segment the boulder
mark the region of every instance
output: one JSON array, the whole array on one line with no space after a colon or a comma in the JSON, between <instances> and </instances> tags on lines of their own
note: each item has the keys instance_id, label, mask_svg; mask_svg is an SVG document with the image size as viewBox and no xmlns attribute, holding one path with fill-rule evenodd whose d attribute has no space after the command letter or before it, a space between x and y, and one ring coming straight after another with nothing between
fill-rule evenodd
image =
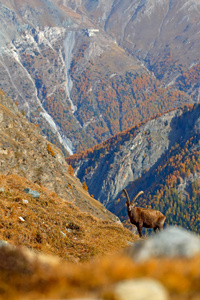
<instances>
[{"instance_id":1,"label":"boulder","mask_svg":"<svg viewBox=\"0 0 200 300\"><path fill-rule=\"evenodd\" d=\"M114 289L114 295L115 293L117 299L120 300L165 300L169 299L169 297L167 292L165 288L157 281L152 279L146 278L140 278L142 279L138 279L126 280L121 282L116 285Z\"/></svg>"},{"instance_id":2,"label":"boulder","mask_svg":"<svg viewBox=\"0 0 200 300\"><path fill-rule=\"evenodd\" d=\"M5 247L9 247L7 248L12 247L7 241L1 240L0 241L0 248Z\"/></svg>"},{"instance_id":3,"label":"boulder","mask_svg":"<svg viewBox=\"0 0 200 300\"><path fill-rule=\"evenodd\" d=\"M144 240L141 240L137 242L132 246L127 249L126 252L137 261L143 261L147 260L152 257L187 257L189 258L194 256L195 254L200 253L200 237L196 234L180 227L170 226L162 231Z\"/></svg>"},{"instance_id":4,"label":"boulder","mask_svg":"<svg viewBox=\"0 0 200 300\"><path fill-rule=\"evenodd\" d=\"M36 191L31 190L30 188L27 188L23 190L25 193L30 195L35 198L39 198L40 196L40 194Z\"/></svg>"}]
</instances>

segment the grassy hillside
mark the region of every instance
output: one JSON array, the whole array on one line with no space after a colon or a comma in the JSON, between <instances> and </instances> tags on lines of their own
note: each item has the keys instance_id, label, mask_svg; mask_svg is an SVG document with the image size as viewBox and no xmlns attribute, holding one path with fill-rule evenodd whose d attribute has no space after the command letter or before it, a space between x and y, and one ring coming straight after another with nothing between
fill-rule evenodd
<instances>
[{"instance_id":1,"label":"grassy hillside","mask_svg":"<svg viewBox=\"0 0 200 300\"><path fill-rule=\"evenodd\" d=\"M46 188L30 182L24 178L14 175L0 175L0 186L4 191L0 191L0 211L1 215L0 226L0 239L8 241L12 246L25 246L36 251L59 256L66 260L75 262L88 260L93 257L117 251L126 246L128 241L134 241L135 238L130 231L126 230L123 226L112 221L95 217L89 213L81 211L76 205L61 198L55 193L50 191ZM29 188L40 193L40 198L35 198L23 192L25 188Z\"/></svg>"},{"instance_id":2,"label":"grassy hillside","mask_svg":"<svg viewBox=\"0 0 200 300\"><path fill-rule=\"evenodd\" d=\"M61 151L41 136L38 128L28 122L26 118L20 113L10 98L0 91L0 120L1 124L0 131L0 203L1 216L0 225L0 239L5 240L15 246L25 246L29 248L49 254L55 254L69 261L83 261L95 256L104 254L125 247L128 241L133 241L135 237L118 222L117 217L111 213L101 204L89 195L86 185L82 185L69 166L65 161ZM38 192L41 196L37 199L23 191L28 188Z\"/></svg>"}]
</instances>

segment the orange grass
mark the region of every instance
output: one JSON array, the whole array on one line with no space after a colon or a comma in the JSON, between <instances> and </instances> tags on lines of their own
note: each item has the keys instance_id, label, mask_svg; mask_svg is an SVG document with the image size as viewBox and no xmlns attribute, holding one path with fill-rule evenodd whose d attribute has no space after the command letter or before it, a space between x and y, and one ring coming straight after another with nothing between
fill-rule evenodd
<instances>
[{"instance_id":1,"label":"orange grass","mask_svg":"<svg viewBox=\"0 0 200 300\"><path fill-rule=\"evenodd\" d=\"M73 204L59 197L47 189L36 184L31 183L24 178L14 175L0 175L0 186L6 191L0 193L0 211L1 215L0 226L0 240L7 240L11 245L19 247L11 249L0 247L0 299L16 300L27 299L66 299L72 297L92 296L107 300L114 300L113 285L121 280L133 278L150 277L159 280L169 291L170 299L177 300L195 300L200 299L200 255L190 259L152 259L145 263L139 264L123 254L123 248L127 246L127 241L133 241L137 238L132 235L130 231L115 223L98 219L88 213L84 213ZM40 199L35 199L24 193L23 189L28 187L41 193ZM20 246L34 250L35 255L31 260ZM49 257L41 258L41 253L55 255L56 258ZM23 204L23 199L29 200L27 204ZM25 222L19 220L20 216L24 218Z\"/></svg>"},{"instance_id":2,"label":"orange grass","mask_svg":"<svg viewBox=\"0 0 200 300\"><path fill-rule=\"evenodd\" d=\"M49 191L48 189L32 183L25 179L16 175L0 175L0 187L4 188L5 192L0 193L0 212L1 216L0 223L0 239L8 241L11 244L17 246L25 246L29 248L49 254L57 255L69 261L75 262L88 260L93 257L116 251L127 246L127 241L134 241L135 237L131 232L120 225L107 220L103 220L96 218L89 213L83 212L72 203L60 198L56 194ZM37 191L42 195L38 199L24 193L23 190L28 187ZM19 217L22 217L25 221L20 221ZM28 200L28 203L23 203L23 200Z\"/></svg>"},{"instance_id":3,"label":"orange grass","mask_svg":"<svg viewBox=\"0 0 200 300\"><path fill-rule=\"evenodd\" d=\"M108 294L112 295L113 285L122 280L134 278L142 278L146 277L153 278L161 282L167 289L170 295L170 299L177 300L181 299L186 300L199 299L200 293L200 267L200 256L190 259L153 259L141 264L136 263L130 258L121 254L117 254L109 256L105 256L83 264L75 264L59 261L55 264L51 264L51 257L47 264L38 259L32 260L31 264L21 250L16 250L0 249L0 260L1 272L0 276L1 288L0 299L35 299L64 299L76 297L100 297L105 300Z\"/></svg>"}]
</instances>

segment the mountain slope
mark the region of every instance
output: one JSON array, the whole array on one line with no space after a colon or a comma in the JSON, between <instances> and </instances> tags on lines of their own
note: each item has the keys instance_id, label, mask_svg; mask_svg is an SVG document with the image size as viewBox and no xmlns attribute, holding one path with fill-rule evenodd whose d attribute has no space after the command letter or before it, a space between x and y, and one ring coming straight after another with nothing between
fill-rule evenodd
<instances>
[{"instance_id":1,"label":"mountain slope","mask_svg":"<svg viewBox=\"0 0 200 300\"><path fill-rule=\"evenodd\" d=\"M18 175L4 175L0 174L1 185L0 198L0 209L1 213L0 230L0 239L14 246L20 246L28 248L44 254L56 255L67 261L73 262L86 261L94 257L117 251L127 246L127 242L133 242L135 238L132 233L124 228L123 226L112 221L111 214L108 212L106 217L102 219L100 214L95 214L99 217L95 217L92 209L92 205L85 207L85 213L68 198L61 198L57 195L43 186L39 186ZM28 188L38 192L41 196L37 199L23 191ZM96 213L101 208L97 206L95 209ZM81 201L87 204L86 200L82 197ZM78 195L74 195L75 200Z\"/></svg>"},{"instance_id":2,"label":"mountain slope","mask_svg":"<svg viewBox=\"0 0 200 300\"><path fill-rule=\"evenodd\" d=\"M24 246L50 254L56 254L65 259L72 261L87 260L94 256L103 254L109 251L114 251L127 245L127 241L133 241L134 237L131 232L123 228L116 216L111 213L101 204L89 195L80 182L74 175L65 160L61 150L50 144L45 138L41 136L39 130L24 117L17 109L10 98L0 91L0 171L0 208L1 212L0 233L0 239L5 240L16 246Z\"/></svg>"},{"instance_id":3,"label":"mountain slope","mask_svg":"<svg viewBox=\"0 0 200 300\"><path fill-rule=\"evenodd\" d=\"M27 119L18 111L16 106L12 102L2 91L0 95L1 127L0 131L1 135L0 154L1 159L0 172L6 175L11 173L19 175L24 177L28 180L40 185L44 186L53 192L56 192L59 196L67 199L84 210L90 210L94 215L99 214L103 217L103 207L100 207L98 202L91 198L87 192L82 187L82 185L76 177L72 175L61 151L50 143L42 136L36 126L29 123ZM80 198L84 197L84 205ZM95 203L97 210L95 213Z\"/></svg>"},{"instance_id":4,"label":"mountain slope","mask_svg":"<svg viewBox=\"0 0 200 300\"><path fill-rule=\"evenodd\" d=\"M0 87L18 104L19 108L33 123L38 124L49 140L61 148L66 156L73 153L89 148L105 140L115 134L137 124L141 121L172 108L195 101L191 94L187 95L188 89L182 88L180 92L176 85L168 86L155 78L154 74L145 67L133 53L130 54L126 47L118 43L106 33L95 18L91 19L92 15L78 1L40 1L24 3L18 0L5 2L0 0L2 22L0 28L2 33L0 57ZM112 5L103 1L98 4L105 4L104 18ZM97 4L88 2L83 2L88 9Z\"/></svg>"},{"instance_id":5,"label":"mountain slope","mask_svg":"<svg viewBox=\"0 0 200 300\"><path fill-rule=\"evenodd\" d=\"M153 71L157 78L161 78L168 83L179 74L183 69L187 69L193 64L199 62L199 15L200 5L198 1L186 0L176 1L152 0L144 1L140 0L128 1L118 1L114 0L106 1L97 1L95 2L88 0L85 5L89 16L105 29L106 32L110 35L125 49L145 62L147 67Z\"/></svg>"},{"instance_id":6,"label":"mountain slope","mask_svg":"<svg viewBox=\"0 0 200 300\"><path fill-rule=\"evenodd\" d=\"M144 190L145 194L144 199L142 197L137 201L141 206L159 209L166 214L169 224L183 224L187 227L199 232L200 228L198 209L199 205L199 191L198 186L200 177L199 174L199 141L200 137L199 132L200 105L195 106L186 106L182 109L177 109L153 119L115 136L102 144L87 151L70 157L66 160L75 168L76 173L79 178L87 183L90 192L109 209L114 212L124 220L127 216L125 205L125 200L122 201L122 189L126 187L132 199L139 190ZM195 223L193 219L195 215Z\"/></svg>"}]
</instances>

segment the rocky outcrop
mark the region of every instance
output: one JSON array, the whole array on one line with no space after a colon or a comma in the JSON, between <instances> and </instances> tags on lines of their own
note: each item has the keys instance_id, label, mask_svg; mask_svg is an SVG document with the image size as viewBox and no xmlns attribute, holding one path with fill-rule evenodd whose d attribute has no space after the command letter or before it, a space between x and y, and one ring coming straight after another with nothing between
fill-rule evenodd
<instances>
[{"instance_id":1,"label":"rocky outcrop","mask_svg":"<svg viewBox=\"0 0 200 300\"><path fill-rule=\"evenodd\" d=\"M134 137L126 141L121 141L120 149L118 151L114 150L99 159L96 168L82 177L81 174L84 174L84 170L90 163L90 159L88 158L78 162L76 166L76 174L82 181L86 181L90 191L97 199L106 205L115 200L123 188L127 187L129 183L140 177L148 170L158 163L164 153L180 138L183 133L184 129L177 127L177 120L183 114L182 110L174 110L158 118L149 121L138 129Z\"/></svg>"},{"instance_id":2,"label":"rocky outcrop","mask_svg":"<svg viewBox=\"0 0 200 300\"><path fill-rule=\"evenodd\" d=\"M147 300L165 300L169 299L169 296L167 291L158 281L147 278L143 278L145 279L126 280L121 282L114 287L114 291L113 292L119 300L132 300L130 299L138 300L142 300L140 299Z\"/></svg>"}]
</instances>

